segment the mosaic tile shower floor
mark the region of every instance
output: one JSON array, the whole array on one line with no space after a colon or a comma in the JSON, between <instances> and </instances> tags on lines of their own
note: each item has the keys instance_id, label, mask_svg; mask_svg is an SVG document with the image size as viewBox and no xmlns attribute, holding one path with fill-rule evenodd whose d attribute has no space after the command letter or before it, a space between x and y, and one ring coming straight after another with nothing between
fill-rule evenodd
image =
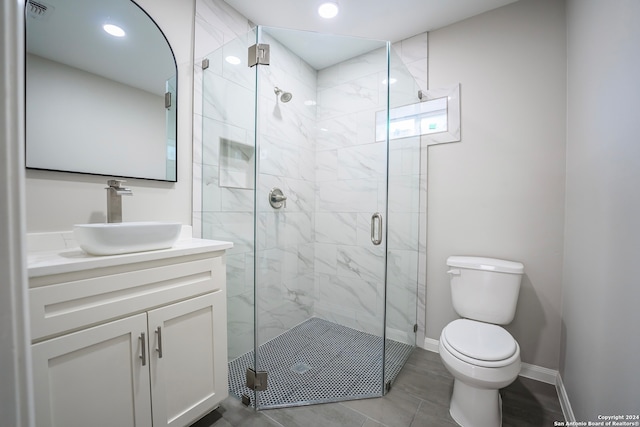
<instances>
[{"instance_id":1,"label":"mosaic tile shower floor","mask_svg":"<svg viewBox=\"0 0 640 427\"><path fill-rule=\"evenodd\" d=\"M268 387L266 391L258 392L259 406L263 408L272 408L338 401L347 399L380 396L383 387L382 368L382 338L317 318L311 318L259 347L259 370L268 371ZM229 393L239 397L245 394L250 397L254 406L253 393L245 384L247 367L253 367L254 352L251 351L230 362L229 367ZM393 381L414 348L409 345L387 339L385 342L387 381Z\"/></svg>"}]
</instances>

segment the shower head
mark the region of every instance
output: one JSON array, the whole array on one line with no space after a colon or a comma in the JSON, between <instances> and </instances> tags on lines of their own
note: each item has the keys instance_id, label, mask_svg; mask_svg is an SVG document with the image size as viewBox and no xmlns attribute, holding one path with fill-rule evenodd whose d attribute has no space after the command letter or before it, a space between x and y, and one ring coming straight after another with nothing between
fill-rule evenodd
<instances>
[{"instance_id":1,"label":"shower head","mask_svg":"<svg viewBox=\"0 0 640 427\"><path fill-rule=\"evenodd\" d=\"M274 93L278 96L280 96L280 101L284 103L285 103L289 102L292 98L292 94L290 92L286 92L277 87L274 88Z\"/></svg>"}]
</instances>

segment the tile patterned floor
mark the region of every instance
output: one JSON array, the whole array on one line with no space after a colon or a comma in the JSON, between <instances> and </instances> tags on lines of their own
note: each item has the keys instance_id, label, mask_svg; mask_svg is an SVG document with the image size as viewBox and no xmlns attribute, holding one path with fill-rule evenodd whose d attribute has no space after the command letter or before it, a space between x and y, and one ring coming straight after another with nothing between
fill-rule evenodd
<instances>
[{"instance_id":1,"label":"tile patterned floor","mask_svg":"<svg viewBox=\"0 0 640 427\"><path fill-rule=\"evenodd\" d=\"M264 408L275 408L319 402L339 401L351 397L366 397L379 396L382 392L382 378L383 338L317 318L312 318L260 346L260 355L259 369L269 373L269 386L266 391L259 393L259 407ZM239 398L244 395L253 396L251 390L246 387L245 369L253 366L254 352L252 351L229 363L229 392ZM387 339L385 343L385 380L393 382L412 350L411 346Z\"/></svg>"},{"instance_id":2,"label":"tile patterned floor","mask_svg":"<svg viewBox=\"0 0 640 427\"><path fill-rule=\"evenodd\" d=\"M398 376L390 392L384 397L309 406L258 411L244 406L232 396L222 402L220 407L196 423L191 427L427 427L452 427L457 426L449 415L448 408L453 385L453 379L441 362L438 354L416 348ZM501 391L503 402L503 427L536 427L553 426L555 421L564 420L554 386L525 378L519 377L513 384Z\"/></svg>"}]
</instances>

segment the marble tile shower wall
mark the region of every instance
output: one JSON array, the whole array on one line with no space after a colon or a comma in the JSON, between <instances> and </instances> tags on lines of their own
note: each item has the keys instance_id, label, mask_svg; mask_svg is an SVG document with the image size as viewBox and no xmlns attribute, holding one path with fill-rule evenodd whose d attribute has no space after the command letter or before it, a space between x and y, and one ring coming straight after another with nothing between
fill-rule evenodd
<instances>
[{"instance_id":1,"label":"marble tile shower wall","mask_svg":"<svg viewBox=\"0 0 640 427\"><path fill-rule=\"evenodd\" d=\"M260 41L270 44L272 63L269 67L247 68L247 47L255 42L254 32L238 34L232 31L222 37L222 47L202 54L210 61L207 70L199 69L202 105L201 116L195 118L201 122L199 159L201 163L198 187L202 189L198 198L194 193L194 223L200 222L202 237L234 241L234 247L227 255L229 358L233 359L251 350L254 344L254 296L253 277L255 240L257 259L259 326L257 330L259 343L270 340L313 315L313 250L314 140L315 107L305 105L304 100L315 99L316 71L267 34ZM280 187L288 198L285 209L275 210L269 205L267 195L272 187ZM256 207L257 230L254 241L253 205L254 201L253 177L237 173L240 169L253 170L252 162L258 160ZM255 130L254 105L256 72L258 84L258 138L261 158L255 159L253 142ZM281 103L273 90L277 86L295 95L290 103ZM234 67L223 59L231 54L243 61ZM219 5L215 1L204 8L205 13L214 12ZM238 164L237 156L246 156L246 162ZM225 144L234 146L225 151Z\"/></svg>"},{"instance_id":2,"label":"marble tile shower wall","mask_svg":"<svg viewBox=\"0 0 640 427\"><path fill-rule=\"evenodd\" d=\"M375 112L385 109L387 100L386 87L381 83L386 77L386 49L382 48L324 69L318 72L317 104L316 173L316 202L315 285L317 298L315 312L319 317L372 334L382 335L384 304L384 245L373 246L371 242L371 215L377 211L385 215L386 192L386 146L384 141L376 141L375 128Z\"/></svg>"},{"instance_id":3,"label":"marble tile shower wall","mask_svg":"<svg viewBox=\"0 0 640 427\"><path fill-rule=\"evenodd\" d=\"M258 67L258 134L260 150L257 196L257 249L258 341L259 345L283 333L314 315L313 273L314 269L314 207L315 203L314 136L316 109L314 105L305 105L305 101L315 99L317 71L265 32L261 37L261 42L270 44L271 65ZM276 210L268 203L268 192L275 187L280 188L287 197L286 207ZM276 87L293 94L292 101L282 103L274 92Z\"/></svg>"},{"instance_id":4,"label":"marble tile shower wall","mask_svg":"<svg viewBox=\"0 0 640 427\"><path fill-rule=\"evenodd\" d=\"M206 238L234 241L234 247L227 252L228 355L231 360L251 350L254 344L254 313L253 270L254 266L253 223L253 188L220 187L220 140L232 141L240 151L253 148L254 119L253 108L255 69L249 69L246 64L246 47L251 44L248 39L255 38L251 32L251 25L245 18L221 0L197 0L196 12L194 66L193 221L194 235ZM223 60L230 53L245 62L235 67ZM209 67L204 71L201 65L204 58L209 59ZM226 178L240 178L227 173Z\"/></svg>"},{"instance_id":5,"label":"marble tile shower wall","mask_svg":"<svg viewBox=\"0 0 640 427\"><path fill-rule=\"evenodd\" d=\"M231 53L238 58L241 50L246 57L246 42L241 38L228 43L208 56L210 66L203 74L203 100L202 133L204 137L202 147L202 237L233 241L235 246L227 252L228 313L229 343L229 355L234 358L249 351L253 346L254 293L253 288L254 253L254 227L253 160L255 156L254 138L255 126L253 109L254 99L254 78L248 66L232 66L222 59Z\"/></svg>"},{"instance_id":6,"label":"marble tile shower wall","mask_svg":"<svg viewBox=\"0 0 640 427\"><path fill-rule=\"evenodd\" d=\"M384 264L368 260L381 259L382 253L370 244L370 217L372 212L382 209L385 193L378 163L385 156L383 144L375 141L374 125L375 113L385 106L381 92L382 71L363 70L369 58L357 58L318 73L272 40L272 66L258 68L260 103L258 130L261 148L257 219L260 233L257 237L261 286L259 293L260 321L259 340L263 342L311 316L318 316L369 332L380 333L383 293L378 278L384 276ZM193 221L194 235L234 241L236 247L227 255L229 320L229 358L234 358L253 348L253 189L220 187L219 138L240 143L251 141L253 116L241 106L246 102L255 70L242 65L240 75L222 60L229 51L238 51L237 57L245 60L252 24L221 0L197 0L194 81L194 191ZM424 232L416 233L426 220L426 207L424 202L426 150L416 153L416 141L404 141L390 147L390 227L401 232L389 236L390 259L389 276L408 283L409 272L419 271L419 333L424 330ZM388 324L392 337L404 341L406 318L415 315L415 288L400 285L389 297ZM422 88L426 88L426 33L393 45L402 61ZM286 210L274 211L267 203L267 192L278 185L289 198ZM275 102L274 85L294 94L293 100L285 104ZM400 201L416 185L421 185L421 197ZM200 63L205 56L210 59L210 69L203 73ZM303 105L306 99L317 99L317 107ZM349 102L337 97L346 91ZM225 105L225 110L218 110L215 105ZM208 92L202 94L203 81ZM415 244L417 233L422 239Z\"/></svg>"},{"instance_id":7,"label":"marble tile shower wall","mask_svg":"<svg viewBox=\"0 0 640 427\"><path fill-rule=\"evenodd\" d=\"M387 103L386 49L380 49L320 71L318 75L318 135L316 143L316 246L315 279L317 297L314 312L320 317L369 333L381 335L385 306L384 278L387 274L387 336L406 343L414 343L413 325L416 321L416 286L418 271L419 225L420 138L393 140L389 147L388 192L387 269L385 273L384 246L371 245L371 216L375 211L387 216L387 158L385 136L376 135L376 113L385 111ZM389 103L393 107L417 102L417 84L397 53L392 52L390 73L393 83Z\"/></svg>"}]
</instances>

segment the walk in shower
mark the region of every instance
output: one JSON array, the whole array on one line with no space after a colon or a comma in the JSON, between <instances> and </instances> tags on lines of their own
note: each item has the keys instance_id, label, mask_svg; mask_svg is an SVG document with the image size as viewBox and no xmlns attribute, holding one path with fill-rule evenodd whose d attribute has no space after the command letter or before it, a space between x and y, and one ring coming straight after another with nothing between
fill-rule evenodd
<instances>
[{"instance_id":1,"label":"walk in shower","mask_svg":"<svg viewBox=\"0 0 640 427\"><path fill-rule=\"evenodd\" d=\"M235 242L227 257L229 392L259 409L382 396L388 389L415 345L419 245L420 187L420 137L389 138L389 108L418 102L414 79L387 42L264 27L258 27L206 56L203 62L202 197L202 237ZM400 124L393 132L403 132Z\"/></svg>"}]
</instances>

